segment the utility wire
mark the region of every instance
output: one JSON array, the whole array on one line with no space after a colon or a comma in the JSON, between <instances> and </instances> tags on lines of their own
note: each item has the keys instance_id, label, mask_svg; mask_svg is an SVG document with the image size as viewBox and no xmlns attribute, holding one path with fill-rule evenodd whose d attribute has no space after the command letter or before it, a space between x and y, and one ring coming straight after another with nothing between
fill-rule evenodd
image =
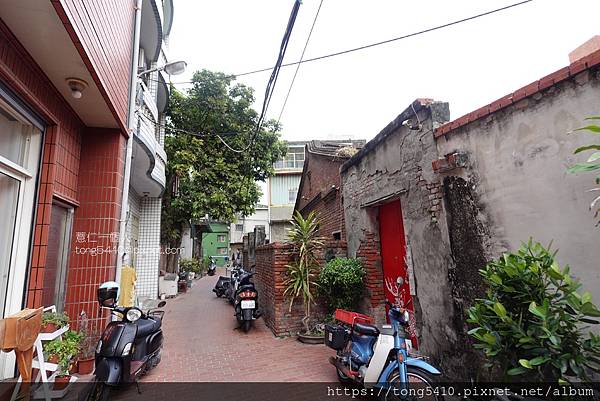
<instances>
[{"instance_id":1,"label":"utility wire","mask_svg":"<svg viewBox=\"0 0 600 401\"><path fill-rule=\"evenodd\" d=\"M358 51L401 40L438 30L486 16L512 8L531 2L535 0L526 0L502 7L461 19L408 34L394 38L358 47L337 52L308 59L299 61L282 64L281 67L286 67L320 60ZM237 77L254 74L271 70L273 67L269 67L232 75ZM185 84L193 82L191 81L180 81L173 84Z\"/></svg>"},{"instance_id":2,"label":"utility wire","mask_svg":"<svg viewBox=\"0 0 600 401\"><path fill-rule=\"evenodd\" d=\"M279 115L277 121L278 125L283 114L288 100L291 92L299 70L301 64L303 59L311 37L313 31L318 18L321 7L323 3L323 0L321 0L316 13L311 27L304 46L303 50L301 54L300 61L297 63L295 71L287 93Z\"/></svg>"}]
</instances>

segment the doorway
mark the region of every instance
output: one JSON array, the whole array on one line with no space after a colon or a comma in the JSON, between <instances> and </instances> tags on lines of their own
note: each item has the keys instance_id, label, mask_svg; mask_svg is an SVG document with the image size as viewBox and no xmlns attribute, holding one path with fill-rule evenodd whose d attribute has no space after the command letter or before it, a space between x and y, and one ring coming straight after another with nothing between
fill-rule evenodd
<instances>
[{"instance_id":1,"label":"doorway","mask_svg":"<svg viewBox=\"0 0 600 401\"><path fill-rule=\"evenodd\" d=\"M408 270L406 260L406 244L401 205L400 199L379 207L379 227L381 254L383 268L384 288L384 293L387 300L391 302L399 305L411 311L411 320L414 319L414 306L410 288L410 284ZM415 336L411 336L412 344L415 348L417 345L417 341ZM402 284L398 285L398 278L402 278Z\"/></svg>"}]
</instances>

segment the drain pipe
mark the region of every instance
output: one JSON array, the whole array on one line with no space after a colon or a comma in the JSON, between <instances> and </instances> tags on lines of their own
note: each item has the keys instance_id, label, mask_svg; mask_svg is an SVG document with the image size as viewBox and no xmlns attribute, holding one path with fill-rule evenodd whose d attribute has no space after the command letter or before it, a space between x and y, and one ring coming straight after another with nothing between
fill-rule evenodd
<instances>
[{"instance_id":1,"label":"drain pipe","mask_svg":"<svg viewBox=\"0 0 600 401\"><path fill-rule=\"evenodd\" d=\"M137 119L135 117L138 77L137 71L139 59L139 50L141 23L141 18L142 0L136 0L134 23L134 32L132 48L132 61L129 94L129 105L127 121L127 127L129 132L129 136L127 142L126 155L124 171L123 191L120 220L116 270L116 282L120 283L121 273L125 255L125 239L126 235L127 219L129 211L129 191L132 157L132 151Z\"/></svg>"}]
</instances>

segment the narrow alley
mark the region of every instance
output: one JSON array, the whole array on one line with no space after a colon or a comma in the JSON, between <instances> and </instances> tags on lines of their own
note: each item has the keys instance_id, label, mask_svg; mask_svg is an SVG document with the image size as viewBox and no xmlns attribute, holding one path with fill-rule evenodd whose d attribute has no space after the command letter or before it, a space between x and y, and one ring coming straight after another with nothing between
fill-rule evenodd
<instances>
[{"instance_id":1,"label":"narrow alley","mask_svg":"<svg viewBox=\"0 0 600 401\"><path fill-rule=\"evenodd\" d=\"M327 360L335 352L323 345L306 345L299 342L295 338L276 338L260 318L254 322L254 326L248 333L238 330L232 306L224 299L216 297L212 290L220 274L224 274L224 269L218 269L216 276L208 276L196 281L189 292L167 301L163 323L164 345L162 360L159 366L148 374L142 381L149 382L283 382L337 382L335 370Z\"/></svg>"}]
</instances>

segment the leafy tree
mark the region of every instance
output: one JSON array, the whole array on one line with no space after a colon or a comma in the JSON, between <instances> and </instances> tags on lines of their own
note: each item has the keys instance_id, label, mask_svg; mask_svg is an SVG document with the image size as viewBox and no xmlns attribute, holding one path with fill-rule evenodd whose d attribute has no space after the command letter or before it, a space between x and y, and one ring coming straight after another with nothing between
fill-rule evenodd
<instances>
[{"instance_id":1,"label":"leafy tree","mask_svg":"<svg viewBox=\"0 0 600 401\"><path fill-rule=\"evenodd\" d=\"M600 317L600 312L594 304L590 292L579 294L581 285L569 275L569 266L560 267L555 259L556 252L552 253L541 245L530 240L515 253L509 253L491 262L480 272L489 288L486 297L477 301L469 310L469 322L476 326L468 333L476 339L475 347L482 350L491 361L490 366L499 366L506 375L533 381L547 380L556 381L589 380L588 370L600 372L600 336L587 331L586 325L599 323L589 317Z\"/></svg>"},{"instance_id":2,"label":"leafy tree","mask_svg":"<svg viewBox=\"0 0 600 401\"><path fill-rule=\"evenodd\" d=\"M194 74L191 87L183 91L172 89L169 106L167 133L165 144L168 161L166 170L167 188L163 197L161 238L164 245L176 248L180 246L182 229L191 221L208 215L220 221L231 221L237 213L247 215L251 214L260 196L260 190L254 181L263 181L274 173L272 164L284 155L286 146L279 138L279 126L274 120L266 121L257 132L258 113L251 107L255 99L252 88L234 82L235 78L222 73L203 70ZM242 152L235 152L224 144L217 134L232 148Z\"/></svg>"}]
</instances>

